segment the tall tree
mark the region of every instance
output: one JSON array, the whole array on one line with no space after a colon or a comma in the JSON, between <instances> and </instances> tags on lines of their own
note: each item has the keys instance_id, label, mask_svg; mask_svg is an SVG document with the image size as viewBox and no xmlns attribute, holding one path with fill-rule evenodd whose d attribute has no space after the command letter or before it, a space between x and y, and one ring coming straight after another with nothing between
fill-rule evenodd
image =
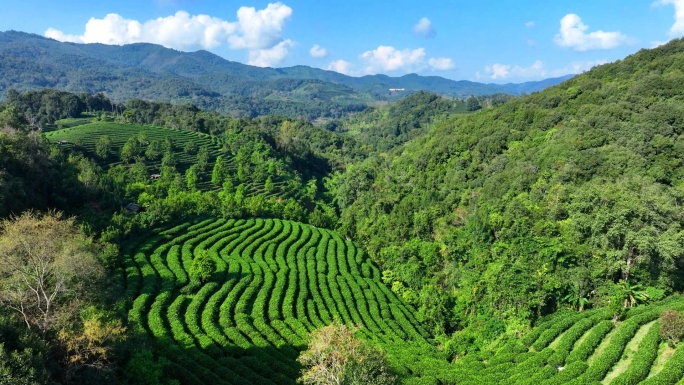
<instances>
[{"instance_id":1,"label":"tall tree","mask_svg":"<svg viewBox=\"0 0 684 385\"><path fill-rule=\"evenodd\" d=\"M213 261L206 250L202 250L194 257L190 271L191 277L198 280L202 284L206 283L211 277L215 270L215 266Z\"/></svg>"},{"instance_id":2,"label":"tall tree","mask_svg":"<svg viewBox=\"0 0 684 385\"><path fill-rule=\"evenodd\" d=\"M198 165L200 171L204 171L208 165L209 159L209 150L207 146L201 146L197 154L197 167Z\"/></svg>"},{"instance_id":3,"label":"tall tree","mask_svg":"<svg viewBox=\"0 0 684 385\"><path fill-rule=\"evenodd\" d=\"M481 108L480 102L479 101L476 97L471 95L466 101L466 107L467 111L475 111Z\"/></svg>"},{"instance_id":4,"label":"tall tree","mask_svg":"<svg viewBox=\"0 0 684 385\"><path fill-rule=\"evenodd\" d=\"M360 329L339 324L332 324L316 330L309 335L309 348L301 353L298 360L304 367L300 381L305 384L316 385L368 384L387 385L396 384L396 378L389 368L382 352L365 341L359 338L354 334Z\"/></svg>"},{"instance_id":5,"label":"tall tree","mask_svg":"<svg viewBox=\"0 0 684 385\"><path fill-rule=\"evenodd\" d=\"M187 170L185 175L187 184L187 188L191 191L193 191L197 190L198 174L198 169L197 165L193 165Z\"/></svg>"},{"instance_id":6,"label":"tall tree","mask_svg":"<svg viewBox=\"0 0 684 385\"><path fill-rule=\"evenodd\" d=\"M61 323L66 323L79 312L82 303L103 273L103 269L97 259L92 245L79 231L73 218L62 219L60 213L49 213L43 216L28 212L16 218L3 220L0 224L0 304L15 311L21 316L28 327L39 332L43 337Z\"/></svg>"},{"instance_id":7,"label":"tall tree","mask_svg":"<svg viewBox=\"0 0 684 385\"><path fill-rule=\"evenodd\" d=\"M120 152L121 160L129 164L134 158L140 154L141 148L139 141L136 137L130 137L125 143L122 148Z\"/></svg>"},{"instance_id":8,"label":"tall tree","mask_svg":"<svg viewBox=\"0 0 684 385\"><path fill-rule=\"evenodd\" d=\"M111 152L112 142L108 135L103 135L97 140L96 145L96 153L100 158L105 159L109 156L110 150Z\"/></svg>"},{"instance_id":9,"label":"tall tree","mask_svg":"<svg viewBox=\"0 0 684 385\"><path fill-rule=\"evenodd\" d=\"M223 156L218 156L215 163L214 167L212 171L212 176L211 183L217 186L221 186L226 178L228 171L224 162Z\"/></svg>"}]
</instances>

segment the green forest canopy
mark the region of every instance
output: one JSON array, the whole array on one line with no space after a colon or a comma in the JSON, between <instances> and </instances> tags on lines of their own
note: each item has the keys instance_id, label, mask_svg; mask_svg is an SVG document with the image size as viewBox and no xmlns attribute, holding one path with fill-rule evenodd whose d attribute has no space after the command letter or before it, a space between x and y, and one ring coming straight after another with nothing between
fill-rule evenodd
<instances>
[{"instance_id":1,"label":"green forest canopy","mask_svg":"<svg viewBox=\"0 0 684 385\"><path fill-rule=\"evenodd\" d=\"M684 249L683 215L681 209L683 195L684 105L684 40L675 40L659 48L641 51L617 63L604 65L552 88L467 116L455 117L390 153L373 156L338 173L328 183L342 214L340 226L345 233L361 242L384 269L388 284L416 305L426 321L434 323L435 330L457 330L467 325L476 314L510 320L529 320L565 305L563 299L574 293L599 307L607 303L614 284L623 279L671 292L681 290Z\"/></svg>"}]
</instances>

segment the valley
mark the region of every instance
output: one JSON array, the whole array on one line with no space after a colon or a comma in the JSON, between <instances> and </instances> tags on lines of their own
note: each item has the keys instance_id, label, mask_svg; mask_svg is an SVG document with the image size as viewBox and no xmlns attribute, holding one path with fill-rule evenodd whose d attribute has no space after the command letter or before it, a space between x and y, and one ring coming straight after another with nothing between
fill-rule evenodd
<instances>
[{"instance_id":1,"label":"valley","mask_svg":"<svg viewBox=\"0 0 684 385\"><path fill-rule=\"evenodd\" d=\"M528 39L524 45L537 55L555 48L566 67L551 67L538 60L530 67L492 61L467 80L454 80L455 60L432 52L444 37L423 19L409 32L426 47L402 50L383 45L345 61L316 43L304 61L295 42L284 38L289 6L276 2L263 10L241 7L235 23L183 12L141 23L112 14L90 20L83 36L51 29L43 35L13 31L0 34L0 384L229 385L497 385L684 385L684 136L684 37L607 61L588 51L604 52L637 43L619 32L590 32L574 13L565 16L551 48ZM475 61L482 43L471 33L456 48L469 47ZM252 37L245 23L254 15L269 33ZM171 38L154 34L158 25L178 20ZM542 33L546 26L530 21L524 24L526 34ZM201 43L192 43L191 28L203 31ZM249 65L229 59L242 49ZM126 24L125 35L101 27ZM520 50L499 45L501 56ZM325 27L307 27L325 37Z\"/></svg>"}]
</instances>

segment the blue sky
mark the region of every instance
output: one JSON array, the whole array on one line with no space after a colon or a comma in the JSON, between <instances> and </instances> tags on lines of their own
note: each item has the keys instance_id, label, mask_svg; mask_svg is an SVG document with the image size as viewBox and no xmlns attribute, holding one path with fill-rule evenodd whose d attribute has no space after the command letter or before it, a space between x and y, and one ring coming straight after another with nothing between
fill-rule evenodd
<instances>
[{"instance_id":1,"label":"blue sky","mask_svg":"<svg viewBox=\"0 0 684 385\"><path fill-rule=\"evenodd\" d=\"M528 81L580 72L596 64L617 60L637 51L684 35L684 0L517 1L499 0L482 1L350 0L284 0L280 2L222 0L125 0L97 2L80 0L58 2L45 0L7 1L0 16L0 30L12 29L40 34L64 41L121 44L146 41L185 51L206 49L230 60L262 66L283 67L303 64L357 76L380 73L396 76L414 72L424 75L499 83Z\"/></svg>"}]
</instances>

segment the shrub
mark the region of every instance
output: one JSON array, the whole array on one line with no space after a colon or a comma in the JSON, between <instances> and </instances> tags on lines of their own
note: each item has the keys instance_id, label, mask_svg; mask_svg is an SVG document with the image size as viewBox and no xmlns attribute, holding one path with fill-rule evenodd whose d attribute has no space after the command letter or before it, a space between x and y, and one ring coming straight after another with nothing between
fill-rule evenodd
<instances>
[{"instance_id":1,"label":"shrub","mask_svg":"<svg viewBox=\"0 0 684 385\"><path fill-rule=\"evenodd\" d=\"M201 250L198 254L193 260L192 265L190 272L190 276L195 279L198 280L203 284L209 280L214 272L215 268L215 262L211 258L206 250Z\"/></svg>"},{"instance_id":2,"label":"shrub","mask_svg":"<svg viewBox=\"0 0 684 385\"><path fill-rule=\"evenodd\" d=\"M673 347L677 344L684 335L684 313L673 310L665 310L662 314L660 320L660 334L663 339L667 341L670 346Z\"/></svg>"},{"instance_id":3,"label":"shrub","mask_svg":"<svg viewBox=\"0 0 684 385\"><path fill-rule=\"evenodd\" d=\"M355 336L358 329L337 324L333 324L312 332L310 336L309 348L299 356L298 361L303 364L305 368L300 379L304 384L314 384L333 383L354 385L371 383L379 385L396 384L396 377L391 371L382 351L372 346Z\"/></svg>"}]
</instances>

